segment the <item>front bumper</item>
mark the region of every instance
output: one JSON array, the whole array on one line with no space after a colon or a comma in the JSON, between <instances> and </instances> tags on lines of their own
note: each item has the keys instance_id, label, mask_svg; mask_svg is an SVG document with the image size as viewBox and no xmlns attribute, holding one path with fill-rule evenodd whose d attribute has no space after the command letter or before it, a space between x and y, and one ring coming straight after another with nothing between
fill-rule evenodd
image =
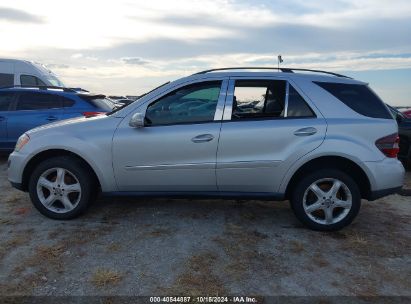
<instances>
[{"instance_id":1,"label":"front bumper","mask_svg":"<svg viewBox=\"0 0 411 304\"><path fill-rule=\"evenodd\" d=\"M8 163L8 179L12 186L17 189L25 191L27 190L24 184L23 177L24 169L26 166L27 162L30 158L28 155L20 152L14 152L9 156Z\"/></svg>"},{"instance_id":2,"label":"front bumper","mask_svg":"<svg viewBox=\"0 0 411 304\"><path fill-rule=\"evenodd\" d=\"M18 183L10 182L10 183L12 187L22 191L24 191L22 183Z\"/></svg>"}]
</instances>

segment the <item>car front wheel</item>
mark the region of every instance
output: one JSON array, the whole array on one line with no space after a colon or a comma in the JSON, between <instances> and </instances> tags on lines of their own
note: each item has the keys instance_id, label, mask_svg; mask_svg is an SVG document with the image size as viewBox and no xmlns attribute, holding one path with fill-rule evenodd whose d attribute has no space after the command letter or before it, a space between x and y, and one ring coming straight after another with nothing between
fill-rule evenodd
<instances>
[{"instance_id":1,"label":"car front wheel","mask_svg":"<svg viewBox=\"0 0 411 304\"><path fill-rule=\"evenodd\" d=\"M93 191L96 191L90 173L79 160L71 157L57 157L43 161L36 167L31 176L29 183L29 192L32 202L38 211L49 218L56 219L71 219L76 217L85 211L93 197Z\"/></svg>"},{"instance_id":2,"label":"car front wheel","mask_svg":"<svg viewBox=\"0 0 411 304\"><path fill-rule=\"evenodd\" d=\"M292 194L291 203L292 208L297 218L308 227L314 230L327 231L335 231L341 229L351 223L359 211L361 204L361 196L357 185L353 179L344 172L334 169L328 169L315 172L301 179L296 185Z\"/></svg>"}]
</instances>

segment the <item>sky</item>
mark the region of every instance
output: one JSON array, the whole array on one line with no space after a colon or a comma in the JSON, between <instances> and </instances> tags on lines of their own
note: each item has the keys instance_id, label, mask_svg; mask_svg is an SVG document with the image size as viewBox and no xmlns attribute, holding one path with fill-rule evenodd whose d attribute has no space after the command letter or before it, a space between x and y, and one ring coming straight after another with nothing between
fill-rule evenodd
<instances>
[{"instance_id":1,"label":"sky","mask_svg":"<svg viewBox=\"0 0 411 304\"><path fill-rule=\"evenodd\" d=\"M323 69L343 73L369 83L376 92L387 102L393 105L411 105L411 0L249 0L149 0L64 1L46 0L1 0L0 5L0 58L14 58L32 60L45 64L69 86L82 87L99 93L138 95L160 84L209 68L233 66L276 66L278 53L284 57L283 67Z\"/></svg>"}]
</instances>

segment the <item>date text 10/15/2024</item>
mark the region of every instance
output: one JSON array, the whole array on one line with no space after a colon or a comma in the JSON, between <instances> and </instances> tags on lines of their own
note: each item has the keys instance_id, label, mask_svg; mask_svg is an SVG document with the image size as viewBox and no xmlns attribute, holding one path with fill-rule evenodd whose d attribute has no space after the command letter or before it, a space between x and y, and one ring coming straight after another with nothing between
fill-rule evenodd
<instances>
[{"instance_id":1,"label":"date text 10/15/2024","mask_svg":"<svg viewBox=\"0 0 411 304\"><path fill-rule=\"evenodd\" d=\"M164 296L160 297L150 297L150 303L187 303L191 302L204 303L258 303L257 298L253 297L235 296L231 297L221 296L199 296L195 297L185 296Z\"/></svg>"}]
</instances>

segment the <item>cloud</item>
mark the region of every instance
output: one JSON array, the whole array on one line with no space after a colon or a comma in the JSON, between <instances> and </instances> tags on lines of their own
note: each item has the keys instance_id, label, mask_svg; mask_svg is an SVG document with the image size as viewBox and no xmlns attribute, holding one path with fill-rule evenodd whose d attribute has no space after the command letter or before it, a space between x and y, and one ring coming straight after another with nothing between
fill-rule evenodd
<instances>
[{"instance_id":1,"label":"cloud","mask_svg":"<svg viewBox=\"0 0 411 304\"><path fill-rule=\"evenodd\" d=\"M69 65L65 64L54 64L53 63L45 65L48 67L46 68L53 69L69 69L70 67Z\"/></svg>"},{"instance_id":2,"label":"cloud","mask_svg":"<svg viewBox=\"0 0 411 304\"><path fill-rule=\"evenodd\" d=\"M168 79L174 79L201 70L214 67L249 65L271 66L276 64L276 56L281 53L285 59L284 66L315 68L337 71L400 69L411 68L411 38L411 2L407 0L310 0L190 0L168 1L155 0L147 1L112 0L99 3L98 14L89 14L96 8L93 1L71 0L70 5L61 10L61 6L50 0L38 2L30 0L10 1L7 20L15 19L25 22L31 19L14 13L28 14L38 21L44 20L36 16L45 16L47 21L36 25L38 36L24 26L4 22L0 31L1 57L16 57L35 60L50 65L73 85L88 87L97 91L109 88L114 93L127 92L127 85L138 93ZM4 19L5 12L0 7L0 18Z\"/></svg>"},{"instance_id":3,"label":"cloud","mask_svg":"<svg viewBox=\"0 0 411 304\"><path fill-rule=\"evenodd\" d=\"M138 57L125 57L120 59L126 64L139 65L144 65L149 63L149 61L143 59Z\"/></svg>"},{"instance_id":4,"label":"cloud","mask_svg":"<svg viewBox=\"0 0 411 304\"><path fill-rule=\"evenodd\" d=\"M22 10L17 9L0 7L0 21L5 20L10 22L29 23L36 23L40 24L44 22L43 18L35 15L33 15Z\"/></svg>"},{"instance_id":5,"label":"cloud","mask_svg":"<svg viewBox=\"0 0 411 304\"><path fill-rule=\"evenodd\" d=\"M75 53L74 55L73 53L70 57L74 59L78 59L83 57L83 54L81 53Z\"/></svg>"}]
</instances>

